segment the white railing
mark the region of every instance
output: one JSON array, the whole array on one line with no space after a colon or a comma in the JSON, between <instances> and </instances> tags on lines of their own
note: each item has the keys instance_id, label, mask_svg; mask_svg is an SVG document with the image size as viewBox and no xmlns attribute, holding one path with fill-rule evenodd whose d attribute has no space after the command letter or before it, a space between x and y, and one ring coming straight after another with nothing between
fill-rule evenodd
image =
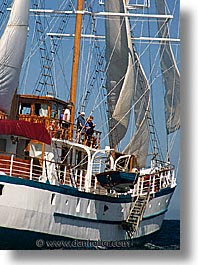
<instances>
[{"instance_id":1,"label":"white railing","mask_svg":"<svg viewBox=\"0 0 198 265\"><path fill-rule=\"evenodd\" d=\"M88 183L87 173L87 169L78 168L76 167L72 168L63 164L52 162L54 161L48 161L37 160L37 165L33 157L28 160L17 158L13 155L3 156L0 155L0 171L6 174L14 177L18 177L32 180L37 181L41 181L45 182L47 179L53 184L52 180L50 180L50 176L56 177L56 183L57 183L74 187L82 191L86 191L89 186L89 192L97 193L101 192L107 194L107 191L98 184L97 179L93 174L90 183ZM154 173L146 174L139 176L136 184L131 192L132 197L146 194L149 190L151 194L154 194L160 190L169 187L173 187L177 184L174 175L174 169L171 167L167 167ZM53 170L46 166L48 162L53 166ZM101 163L96 163L97 169L101 169Z\"/></svg>"},{"instance_id":2,"label":"white railing","mask_svg":"<svg viewBox=\"0 0 198 265\"><path fill-rule=\"evenodd\" d=\"M34 158L30 158L30 160L21 160L17 158L13 155L9 155L11 156L6 156L0 157L0 171L10 176L23 178L32 180L37 181L44 181L50 178L50 169L45 166L46 162L50 162L51 164L55 164L55 162L49 161L40 161L40 165L35 164L34 162ZM85 182L86 170L80 169L72 169L65 167L67 166L62 165L59 169L55 169L52 173L57 179L58 183L78 188L83 191L85 187Z\"/></svg>"},{"instance_id":3,"label":"white railing","mask_svg":"<svg viewBox=\"0 0 198 265\"><path fill-rule=\"evenodd\" d=\"M174 170L172 169L164 169L166 170L162 170L154 174L150 174L139 176L137 183L134 186L134 188L132 192L132 197L139 196L137 195L142 195L146 194L150 189L150 193L153 194L157 192L162 189L169 187L171 188L175 186L176 185L176 181L174 175Z\"/></svg>"},{"instance_id":4,"label":"white railing","mask_svg":"<svg viewBox=\"0 0 198 265\"><path fill-rule=\"evenodd\" d=\"M0 155L0 171L6 173L4 174L17 177L26 178L32 180L39 180L39 178L42 173L42 167L33 163L33 158L32 158L29 160L24 160L16 158L14 155L10 155L12 156L5 156L1 157Z\"/></svg>"},{"instance_id":5,"label":"white railing","mask_svg":"<svg viewBox=\"0 0 198 265\"><path fill-rule=\"evenodd\" d=\"M75 168L77 167L72 168L68 166L58 163L52 161L42 160L36 160L40 162L40 164L35 164L34 158L31 158L28 160L18 158L14 155L0 155L0 172L10 176L16 177L33 180L35 181L46 182L47 178L53 185L53 181L52 177L56 179L56 183L66 185L77 188L80 190L84 191L87 184L86 179L87 172L85 169ZM95 183L91 186L96 187L96 179L94 176L91 181ZM53 170L47 165L48 163L52 166Z\"/></svg>"}]
</instances>

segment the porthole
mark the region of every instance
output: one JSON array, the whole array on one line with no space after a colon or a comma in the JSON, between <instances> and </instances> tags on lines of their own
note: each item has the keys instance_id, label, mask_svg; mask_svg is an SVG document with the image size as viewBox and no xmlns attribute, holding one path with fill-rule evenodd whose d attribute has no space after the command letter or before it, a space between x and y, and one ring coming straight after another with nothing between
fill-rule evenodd
<instances>
[{"instance_id":1,"label":"porthole","mask_svg":"<svg viewBox=\"0 0 198 265\"><path fill-rule=\"evenodd\" d=\"M105 214L109 209L110 208L106 205L104 205L103 214Z\"/></svg>"},{"instance_id":2,"label":"porthole","mask_svg":"<svg viewBox=\"0 0 198 265\"><path fill-rule=\"evenodd\" d=\"M55 193L52 193L51 200L51 205L55 205L56 195Z\"/></svg>"},{"instance_id":3,"label":"porthole","mask_svg":"<svg viewBox=\"0 0 198 265\"><path fill-rule=\"evenodd\" d=\"M0 197L3 193L3 191L4 185L0 184Z\"/></svg>"}]
</instances>

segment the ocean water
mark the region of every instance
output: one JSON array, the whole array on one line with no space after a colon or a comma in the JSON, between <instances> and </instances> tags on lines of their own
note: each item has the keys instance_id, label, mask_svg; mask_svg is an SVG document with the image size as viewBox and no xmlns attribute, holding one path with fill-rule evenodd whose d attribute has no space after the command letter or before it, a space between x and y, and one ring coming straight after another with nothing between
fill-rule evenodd
<instances>
[{"instance_id":1,"label":"ocean water","mask_svg":"<svg viewBox=\"0 0 198 265\"><path fill-rule=\"evenodd\" d=\"M145 242L140 245L135 247L131 247L130 249L150 250L179 250L180 248L180 221L178 220L164 220L162 226L161 230L155 234L150 237L147 242Z\"/></svg>"},{"instance_id":2,"label":"ocean water","mask_svg":"<svg viewBox=\"0 0 198 265\"><path fill-rule=\"evenodd\" d=\"M54 237L50 235L45 235L45 239L39 234L36 233L32 234L29 232L22 232L21 234L17 234L21 232L16 230L14 234L9 234L10 230L1 231L0 249L26 250L42 250L65 249L72 249L81 250L85 249L94 250L107 250L105 249L114 250L180 250L180 221L176 220L164 220L161 230L147 237L141 238L141 243L139 240L119 242L113 242L114 243L118 243L120 244L108 244L112 242L100 242L94 242L98 244L93 244L93 242L86 241L68 240L62 239L54 240ZM120 243L126 243L124 245Z\"/></svg>"}]
</instances>

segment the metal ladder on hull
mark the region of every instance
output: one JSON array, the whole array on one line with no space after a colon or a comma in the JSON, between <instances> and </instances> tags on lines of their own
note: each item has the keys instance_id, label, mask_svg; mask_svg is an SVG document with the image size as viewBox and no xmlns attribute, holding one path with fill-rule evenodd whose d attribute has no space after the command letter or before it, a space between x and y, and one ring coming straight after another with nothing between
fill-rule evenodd
<instances>
[{"instance_id":1,"label":"metal ladder on hull","mask_svg":"<svg viewBox=\"0 0 198 265\"><path fill-rule=\"evenodd\" d=\"M128 235L130 239L133 239L134 234L137 230L139 226L139 224L142 219L146 206L148 203L150 196L150 188L146 193L138 196L126 219L122 224L123 229L126 230Z\"/></svg>"}]
</instances>

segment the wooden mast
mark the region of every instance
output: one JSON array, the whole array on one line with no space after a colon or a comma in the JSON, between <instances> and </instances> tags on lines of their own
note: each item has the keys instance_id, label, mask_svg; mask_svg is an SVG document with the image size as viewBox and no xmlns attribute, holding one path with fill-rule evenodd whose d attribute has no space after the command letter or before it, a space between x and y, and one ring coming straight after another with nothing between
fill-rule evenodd
<instances>
[{"instance_id":1,"label":"wooden mast","mask_svg":"<svg viewBox=\"0 0 198 265\"><path fill-rule=\"evenodd\" d=\"M76 97L77 84L78 76L79 61L80 53L80 45L81 37L82 19L82 15L81 11L83 10L84 0L78 0L77 5L77 13L78 11L80 12L76 14L75 36L74 41L74 52L73 56L72 73L71 81L70 94L70 102L72 103L71 114L71 121L70 136L72 139L74 128L75 113Z\"/></svg>"}]
</instances>

